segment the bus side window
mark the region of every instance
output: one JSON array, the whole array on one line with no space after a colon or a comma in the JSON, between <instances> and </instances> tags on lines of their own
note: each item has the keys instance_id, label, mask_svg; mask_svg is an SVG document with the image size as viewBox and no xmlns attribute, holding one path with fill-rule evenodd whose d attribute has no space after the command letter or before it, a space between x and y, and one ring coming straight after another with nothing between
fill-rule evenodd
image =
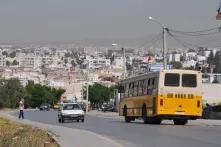
<instances>
[{"instance_id":1,"label":"bus side window","mask_svg":"<svg viewBox=\"0 0 221 147\"><path fill-rule=\"evenodd\" d=\"M151 79L148 79L147 88L148 89L150 87Z\"/></svg>"},{"instance_id":2,"label":"bus side window","mask_svg":"<svg viewBox=\"0 0 221 147\"><path fill-rule=\"evenodd\" d=\"M143 80L140 80L138 86L138 95L141 96L143 95Z\"/></svg>"},{"instance_id":3,"label":"bus side window","mask_svg":"<svg viewBox=\"0 0 221 147\"><path fill-rule=\"evenodd\" d=\"M131 91L132 83L129 83L128 96L129 98L131 94Z\"/></svg>"},{"instance_id":4,"label":"bus side window","mask_svg":"<svg viewBox=\"0 0 221 147\"><path fill-rule=\"evenodd\" d=\"M134 91L133 96L138 96L138 81L134 82Z\"/></svg>"},{"instance_id":5,"label":"bus side window","mask_svg":"<svg viewBox=\"0 0 221 147\"><path fill-rule=\"evenodd\" d=\"M134 83L130 83L129 93L129 97L133 96L134 87Z\"/></svg>"},{"instance_id":6,"label":"bus side window","mask_svg":"<svg viewBox=\"0 0 221 147\"><path fill-rule=\"evenodd\" d=\"M125 87L126 89L125 85L120 85L118 91L119 94L120 92L120 99L126 98L125 97Z\"/></svg>"},{"instance_id":7,"label":"bus side window","mask_svg":"<svg viewBox=\"0 0 221 147\"><path fill-rule=\"evenodd\" d=\"M129 84L127 83L125 86L125 92L124 97L128 97L129 88Z\"/></svg>"},{"instance_id":8,"label":"bus side window","mask_svg":"<svg viewBox=\"0 0 221 147\"><path fill-rule=\"evenodd\" d=\"M155 80L153 88L156 89L158 86L158 82L157 78L154 78L154 82Z\"/></svg>"},{"instance_id":9,"label":"bus side window","mask_svg":"<svg viewBox=\"0 0 221 147\"><path fill-rule=\"evenodd\" d=\"M151 89L152 87L154 90L155 86L155 80L157 79L153 78L152 81Z\"/></svg>"},{"instance_id":10,"label":"bus side window","mask_svg":"<svg viewBox=\"0 0 221 147\"><path fill-rule=\"evenodd\" d=\"M151 78L152 79L148 79L148 84L147 91L147 95L151 95L152 93L153 84L152 86L153 82L153 79Z\"/></svg>"},{"instance_id":11,"label":"bus side window","mask_svg":"<svg viewBox=\"0 0 221 147\"><path fill-rule=\"evenodd\" d=\"M143 95L146 95L147 93L147 88L148 80L146 79L147 80L143 80Z\"/></svg>"}]
</instances>

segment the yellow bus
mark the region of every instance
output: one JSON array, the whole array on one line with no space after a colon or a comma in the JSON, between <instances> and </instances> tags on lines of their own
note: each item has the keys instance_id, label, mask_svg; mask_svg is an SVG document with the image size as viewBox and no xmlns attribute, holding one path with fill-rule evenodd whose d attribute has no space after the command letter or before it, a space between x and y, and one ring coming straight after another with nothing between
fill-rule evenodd
<instances>
[{"instance_id":1,"label":"yellow bus","mask_svg":"<svg viewBox=\"0 0 221 147\"><path fill-rule=\"evenodd\" d=\"M194 120L202 116L202 77L201 72L197 71L187 70L164 70L157 72L152 72L141 75L123 80L119 83L120 99L119 110L119 115L125 117L125 122L129 122L139 118L143 119L145 123L156 124L160 124L162 120L168 119L173 121L175 125L184 125L190 120Z\"/></svg>"}]
</instances>

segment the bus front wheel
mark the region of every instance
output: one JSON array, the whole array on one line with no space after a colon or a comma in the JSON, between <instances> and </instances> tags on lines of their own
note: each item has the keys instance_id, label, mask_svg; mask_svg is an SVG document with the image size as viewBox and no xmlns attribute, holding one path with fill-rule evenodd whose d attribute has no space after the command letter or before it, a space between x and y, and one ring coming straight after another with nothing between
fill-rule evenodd
<instances>
[{"instance_id":1,"label":"bus front wheel","mask_svg":"<svg viewBox=\"0 0 221 147\"><path fill-rule=\"evenodd\" d=\"M186 119L175 119L173 120L175 125L186 125L188 122L188 120Z\"/></svg>"}]
</instances>

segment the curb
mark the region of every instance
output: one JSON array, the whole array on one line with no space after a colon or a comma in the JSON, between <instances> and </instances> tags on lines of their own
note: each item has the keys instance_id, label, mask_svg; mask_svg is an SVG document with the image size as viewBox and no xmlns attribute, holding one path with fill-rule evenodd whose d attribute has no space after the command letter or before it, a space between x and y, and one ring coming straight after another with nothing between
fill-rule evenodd
<instances>
[{"instance_id":1,"label":"curb","mask_svg":"<svg viewBox=\"0 0 221 147\"><path fill-rule=\"evenodd\" d=\"M124 147L124 146L116 141L109 138L105 136L103 136L99 134L86 130L81 129L69 128L62 126L51 125L38 122L30 121L32 120L25 119L26 121L24 122L16 121L17 119L18 118L9 114L16 111L9 111L5 113L1 113L0 111L0 116L5 117L11 120L12 121L23 124L26 124L34 126L38 128L46 130L56 142L60 147L62 147L62 141L58 139L61 138L57 131L56 131L52 129L54 126L55 130L57 128L69 129L68 130L72 129L74 131L85 133L88 135L91 135L96 137L100 139L101 140L105 141L106 144L110 144L111 146L112 147ZM56 132L58 133L55 133ZM57 135L59 136L56 136Z\"/></svg>"}]
</instances>

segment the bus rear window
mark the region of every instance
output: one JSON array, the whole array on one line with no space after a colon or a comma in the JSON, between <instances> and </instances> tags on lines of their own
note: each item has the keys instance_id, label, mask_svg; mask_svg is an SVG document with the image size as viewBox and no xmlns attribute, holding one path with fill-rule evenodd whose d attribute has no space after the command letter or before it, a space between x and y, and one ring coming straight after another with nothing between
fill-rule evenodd
<instances>
[{"instance_id":1,"label":"bus rear window","mask_svg":"<svg viewBox=\"0 0 221 147\"><path fill-rule=\"evenodd\" d=\"M196 75L194 74L183 74L182 77L182 86L185 87L196 87L197 85Z\"/></svg>"},{"instance_id":2,"label":"bus rear window","mask_svg":"<svg viewBox=\"0 0 221 147\"><path fill-rule=\"evenodd\" d=\"M179 86L180 81L179 83L180 79L179 81L180 78L180 75L178 74L171 73L167 73L166 75L165 73L165 78L164 85L167 86L177 86L175 87Z\"/></svg>"}]
</instances>

